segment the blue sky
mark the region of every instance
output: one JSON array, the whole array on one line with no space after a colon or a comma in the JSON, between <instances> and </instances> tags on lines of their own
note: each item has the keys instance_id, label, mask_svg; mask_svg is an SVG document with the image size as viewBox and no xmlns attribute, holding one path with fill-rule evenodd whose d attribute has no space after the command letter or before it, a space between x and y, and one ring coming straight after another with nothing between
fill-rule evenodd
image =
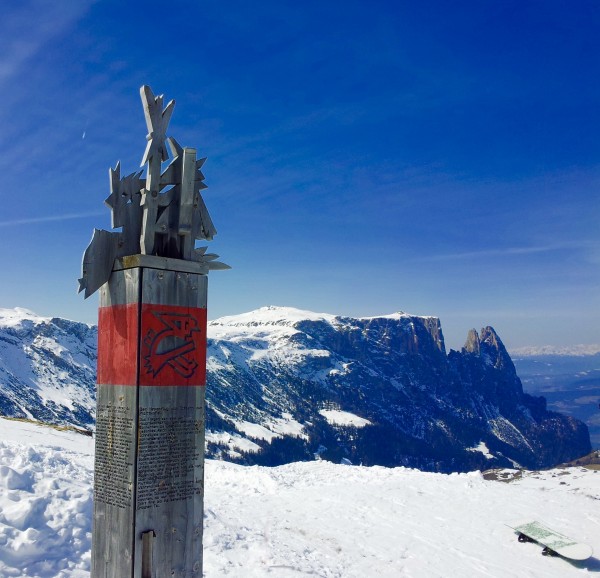
<instances>
[{"instance_id":1,"label":"blue sky","mask_svg":"<svg viewBox=\"0 0 600 578\"><path fill-rule=\"evenodd\" d=\"M400 311L440 317L448 345L460 348L470 327L494 326L507 346L600 343L600 4L595 0L571 2L490 0L446 1L199 1L143 2L26 0L4 6L0 26L1 156L0 258L3 264L0 307L22 306L42 314L96 322L97 297L85 301L76 292L82 254L95 227L110 228L110 212L102 203L109 193L108 169L120 159L124 175L138 169L145 146L146 128L138 90L143 83L177 102L168 133L207 158L205 200L219 233L209 247L234 269L210 274L209 317L241 313L270 303L358 317Z\"/></svg>"}]
</instances>

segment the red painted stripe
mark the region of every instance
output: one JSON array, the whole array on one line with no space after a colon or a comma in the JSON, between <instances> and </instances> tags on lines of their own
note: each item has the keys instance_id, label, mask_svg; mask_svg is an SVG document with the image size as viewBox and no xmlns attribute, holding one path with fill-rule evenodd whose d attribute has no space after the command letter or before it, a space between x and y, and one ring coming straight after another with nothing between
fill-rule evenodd
<instances>
[{"instance_id":1,"label":"red painted stripe","mask_svg":"<svg viewBox=\"0 0 600 578\"><path fill-rule=\"evenodd\" d=\"M138 335L137 328L138 324L137 303L123 305L117 305L109 307L103 307L99 308L97 383L109 385L136 385L137 381Z\"/></svg>"},{"instance_id":2,"label":"red painted stripe","mask_svg":"<svg viewBox=\"0 0 600 578\"><path fill-rule=\"evenodd\" d=\"M100 307L98 329L98 360L97 383L107 385L138 385L138 353L140 361L139 386L204 386L206 382L207 314L206 309L167 305L141 304L141 339L138 333L138 304L133 304Z\"/></svg>"}]
</instances>

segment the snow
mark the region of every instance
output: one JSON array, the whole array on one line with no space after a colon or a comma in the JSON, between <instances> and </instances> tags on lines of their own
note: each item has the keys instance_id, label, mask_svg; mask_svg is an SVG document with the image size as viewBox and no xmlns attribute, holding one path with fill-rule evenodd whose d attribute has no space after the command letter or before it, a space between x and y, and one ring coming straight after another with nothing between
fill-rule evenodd
<instances>
[{"instance_id":1,"label":"snow","mask_svg":"<svg viewBox=\"0 0 600 578\"><path fill-rule=\"evenodd\" d=\"M250 438L264 440L271 443L274 438L279 438L286 435L296 437L308 438L304 430L304 426L296 420L288 413L283 413L281 417L268 420L263 425L257 424L242 420L232 420L237 430ZM217 435L211 433L210 441L217 443L223 443L223 438L217 438ZM227 416L218 410L214 410L222 419L227 419ZM250 451L259 451L260 447L252 442L248 442L256 448ZM223 436L228 437L228 434L222 434ZM243 446L237 445L241 448Z\"/></svg>"},{"instance_id":2,"label":"snow","mask_svg":"<svg viewBox=\"0 0 600 578\"><path fill-rule=\"evenodd\" d=\"M277 434L304 438L305 439L309 439L304 430L304 427L301 423L294 419L292 415L288 413L283 413L281 418L275 418L268 422L268 428Z\"/></svg>"},{"instance_id":3,"label":"snow","mask_svg":"<svg viewBox=\"0 0 600 578\"><path fill-rule=\"evenodd\" d=\"M433 316L416 315L407 313L403 311L399 311L391 314L374 316L360 317L357 319L364 320L387 319L391 319L398 320L404 318L412 318L433 319L437 319L437 317Z\"/></svg>"},{"instance_id":4,"label":"snow","mask_svg":"<svg viewBox=\"0 0 600 578\"><path fill-rule=\"evenodd\" d=\"M255 424L245 421L233 421L237 430L252 438L264 440L271 443L274 438L278 438L284 436L300 437L308 440L308 437L304 430L304 426L296 420L288 413L283 413L280 418L275 418L268 420L264 425Z\"/></svg>"},{"instance_id":5,"label":"snow","mask_svg":"<svg viewBox=\"0 0 600 578\"><path fill-rule=\"evenodd\" d=\"M352 413L345 411L332 409L332 410L323 409L318 412L326 419L329 424L339 426L352 426L357 428L361 428L371 424L369 420L360 417Z\"/></svg>"},{"instance_id":6,"label":"snow","mask_svg":"<svg viewBox=\"0 0 600 578\"><path fill-rule=\"evenodd\" d=\"M325 322L331 324L337 319L332 315L315 313L288 307L279 307L269 306L244 314L223 317L209 322L207 330L209 339L207 369L214 371L232 366L243 368L267 363L276 363L283 366L293 366L308 356L315 358L327 358L331 355L327 350L308 348L298 344L290 345L290 338L301 332L294 327L298 322L308 320Z\"/></svg>"},{"instance_id":7,"label":"snow","mask_svg":"<svg viewBox=\"0 0 600 578\"><path fill-rule=\"evenodd\" d=\"M206 441L223 446L226 446L228 455L232 458L241 458L242 454L238 450L245 452L259 452L261 448L255 443L243 437L225 432L220 432L206 431Z\"/></svg>"},{"instance_id":8,"label":"snow","mask_svg":"<svg viewBox=\"0 0 600 578\"><path fill-rule=\"evenodd\" d=\"M70 432L62 432L55 429L17 421L0 419L0 507L0 577L89 578L91 535L93 451L93 438Z\"/></svg>"},{"instance_id":9,"label":"snow","mask_svg":"<svg viewBox=\"0 0 600 578\"><path fill-rule=\"evenodd\" d=\"M274 438L280 437L279 435L262 425L257 424L245 421L234 421L235 428L242 433L247 436L254 439L264 440L271 443Z\"/></svg>"},{"instance_id":10,"label":"snow","mask_svg":"<svg viewBox=\"0 0 600 578\"><path fill-rule=\"evenodd\" d=\"M279 438L283 436L290 436L308 439L308 437L304 430L304 426L292 417L290 413L285 412L278 418L271 418L261 425L241 420L231 420L237 430L250 438L272 442L274 438ZM248 452L259 452L261 448L251 440L224 432L216 432L208 431L205 438L212 443L222 445L226 445L229 449L229 454L233 457L241 457L241 454L235 451L237 449ZM226 415L213 407L213 411L223 419L229 419Z\"/></svg>"},{"instance_id":11,"label":"snow","mask_svg":"<svg viewBox=\"0 0 600 578\"><path fill-rule=\"evenodd\" d=\"M50 318L42 317L31 311L25 308L15 307L17 308L10 309L0 308L0 327L15 327L21 325L25 320L35 324L42 323L46 323L50 321Z\"/></svg>"},{"instance_id":12,"label":"snow","mask_svg":"<svg viewBox=\"0 0 600 578\"><path fill-rule=\"evenodd\" d=\"M206 577L315 576L337 578L373 576L423 578L460 577L562 578L600 571L598 558L575 564L560 558L543 557L539 545L519 543L508 525L522 519L537 519L554 529L591 546L600 554L600 471L573 468L536 472L501 471L495 476L502 481L488 480L478 473L443 475L402 468L344 466L322 461L289 464L277 468L245 467L218 461L206 461L204 561ZM0 577L7 578L89 578L92 502L93 440L89 437L22 422L0 419ZM477 451L486 451L480 443Z\"/></svg>"},{"instance_id":13,"label":"snow","mask_svg":"<svg viewBox=\"0 0 600 578\"><path fill-rule=\"evenodd\" d=\"M489 420L489 425L492 432L499 440L504 441L508 444L526 446L529 450L534 451L527 439L523 435L512 423L502 416L497 417Z\"/></svg>"},{"instance_id":14,"label":"snow","mask_svg":"<svg viewBox=\"0 0 600 578\"><path fill-rule=\"evenodd\" d=\"M60 415L63 407L76 413L78 409L83 408L93 412L95 404L92 389L81 384L94 382L95 368L91 358L95 355L95 331L72 334L65 326L68 322L42 317L22 308L0 309L0 386L5 396L15 400L19 410L28 415L35 414L34 405L39 413L41 406ZM26 397L14 396L13 389L21 387L28 388L35 401L29 408L22 401ZM76 324L80 332L86 326L82 324ZM68 421L68 417L63 416L64 421Z\"/></svg>"},{"instance_id":15,"label":"snow","mask_svg":"<svg viewBox=\"0 0 600 578\"><path fill-rule=\"evenodd\" d=\"M324 321L328 323L333 323L335 319L334 315L322 313L316 313L289 307L267 306L250 312L232 316L221 317L208 323L208 334L211 339L226 339L234 342L236 337L246 339L250 336L263 339L288 336L299 332L292 326L296 323L307 320L316 321Z\"/></svg>"},{"instance_id":16,"label":"snow","mask_svg":"<svg viewBox=\"0 0 600 578\"><path fill-rule=\"evenodd\" d=\"M324 313L319 313L290 307L274 306L266 306L250 312L231 316L225 316L208 322L208 335L210 339L236 341L236 337L240 339L246 339L250 336L260 340L267 340L290 336L298 332L293 326L297 323L303 321L323 321L333 326L346 318ZM398 320L406 318L438 319L431 316L417 316L402 312L391 313L393 314L356 318L360 320L391 319Z\"/></svg>"},{"instance_id":17,"label":"snow","mask_svg":"<svg viewBox=\"0 0 600 578\"><path fill-rule=\"evenodd\" d=\"M469 452L470 451L479 452L483 454L486 458L487 459L492 459L496 456L490 453L489 449L485 443L485 442L481 441L478 445L472 448L467 448Z\"/></svg>"}]
</instances>

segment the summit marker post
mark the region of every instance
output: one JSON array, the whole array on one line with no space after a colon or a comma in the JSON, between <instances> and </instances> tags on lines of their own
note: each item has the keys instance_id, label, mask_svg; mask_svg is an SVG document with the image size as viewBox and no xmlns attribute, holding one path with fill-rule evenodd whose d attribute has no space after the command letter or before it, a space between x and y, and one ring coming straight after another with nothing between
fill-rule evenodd
<instances>
[{"instance_id":1,"label":"summit marker post","mask_svg":"<svg viewBox=\"0 0 600 578\"><path fill-rule=\"evenodd\" d=\"M141 165L147 168L145 179L140 171L121 177L120 162L110 172L111 193L105 202L112 211L112 227L122 231L94 230L92 240L84 254L79 289L88 297L99 289L96 446L91 578L201 578L203 525L207 275L210 270L229 269L204 247L196 248L196 240L212 239L216 231L200 193L206 187L201 169L205 159L196 159L196 149L184 148L166 134L175 101L163 108L163 96L156 97L148 86L140 89L148 131L147 144ZM161 166L168 159L167 144L174 158L166 167Z\"/></svg>"}]
</instances>

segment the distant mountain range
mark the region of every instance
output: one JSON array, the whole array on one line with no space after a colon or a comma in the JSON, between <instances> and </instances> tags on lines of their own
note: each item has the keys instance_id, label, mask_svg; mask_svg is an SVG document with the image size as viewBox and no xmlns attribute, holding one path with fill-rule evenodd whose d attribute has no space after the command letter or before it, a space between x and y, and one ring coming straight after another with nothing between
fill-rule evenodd
<instances>
[{"instance_id":1,"label":"distant mountain range","mask_svg":"<svg viewBox=\"0 0 600 578\"><path fill-rule=\"evenodd\" d=\"M549 356L547 355L558 356L580 357L600 354L600 344L581 344L570 346L554 346L550 345L531 347L523 347L511 349L509 351L512 357Z\"/></svg>"},{"instance_id":2,"label":"distant mountain range","mask_svg":"<svg viewBox=\"0 0 600 578\"><path fill-rule=\"evenodd\" d=\"M325 459L348 463L393 466L403 465L433 471L460 471L519 465L530 468L540 468L571 460L592 451L587 427L575 418L547 411L545 399L525 394L510 356L492 327L470 332L463 350L446 352L440 321L434 317L418 317L402 313L361 319L306 312L284 307L267 307L246 314L222 318L209 323L207 405L207 455L241 463L273 465L298 460ZM89 428L93 427L97 328L76 322L39 317L25 310L0 310L0 413Z\"/></svg>"}]
</instances>

